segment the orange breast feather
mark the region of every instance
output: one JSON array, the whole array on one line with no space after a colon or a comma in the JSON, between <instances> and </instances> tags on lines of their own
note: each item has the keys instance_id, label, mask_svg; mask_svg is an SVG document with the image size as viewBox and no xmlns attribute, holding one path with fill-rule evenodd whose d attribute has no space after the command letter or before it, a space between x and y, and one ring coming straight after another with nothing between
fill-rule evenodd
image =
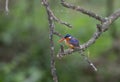
<instances>
[{"instance_id":1,"label":"orange breast feather","mask_svg":"<svg viewBox=\"0 0 120 82\"><path fill-rule=\"evenodd\" d=\"M65 40L66 45L67 45L71 48L73 49L75 47L73 45L69 43L69 40L71 39L67 38Z\"/></svg>"}]
</instances>

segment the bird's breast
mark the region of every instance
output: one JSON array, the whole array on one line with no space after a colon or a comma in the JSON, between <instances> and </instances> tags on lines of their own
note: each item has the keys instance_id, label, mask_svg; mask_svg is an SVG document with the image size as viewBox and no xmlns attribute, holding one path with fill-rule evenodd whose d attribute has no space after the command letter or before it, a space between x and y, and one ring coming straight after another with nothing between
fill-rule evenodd
<instances>
[{"instance_id":1,"label":"bird's breast","mask_svg":"<svg viewBox=\"0 0 120 82\"><path fill-rule=\"evenodd\" d=\"M74 48L75 47L71 44L70 44L69 40L66 39L65 42L65 44L69 46L70 48Z\"/></svg>"}]
</instances>

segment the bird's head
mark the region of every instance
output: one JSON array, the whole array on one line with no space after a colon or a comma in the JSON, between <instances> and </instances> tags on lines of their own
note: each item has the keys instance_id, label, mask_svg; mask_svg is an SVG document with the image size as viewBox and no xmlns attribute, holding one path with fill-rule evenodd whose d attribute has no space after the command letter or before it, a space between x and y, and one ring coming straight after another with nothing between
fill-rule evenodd
<instances>
[{"instance_id":1,"label":"bird's head","mask_svg":"<svg viewBox=\"0 0 120 82\"><path fill-rule=\"evenodd\" d=\"M58 41L61 42L67 39L70 39L71 37L71 35L70 34L66 34L63 38Z\"/></svg>"}]
</instances>

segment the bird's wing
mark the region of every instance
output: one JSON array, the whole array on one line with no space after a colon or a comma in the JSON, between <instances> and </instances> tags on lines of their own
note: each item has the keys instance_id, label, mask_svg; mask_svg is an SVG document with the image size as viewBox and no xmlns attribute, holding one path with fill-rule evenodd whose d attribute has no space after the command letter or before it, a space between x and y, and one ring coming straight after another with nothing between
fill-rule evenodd
<instances>
[{"instance_id":1,"label":"bird's wing","mask_svg":"<svg viewBox=\"0 0 120 82\"><path fill-rule=\"evenodd\" d=\"M80 46L79 45L79 41L75 38L72 37L69 41L69 43L76 47Z\"/></svg>"}]
</instances>

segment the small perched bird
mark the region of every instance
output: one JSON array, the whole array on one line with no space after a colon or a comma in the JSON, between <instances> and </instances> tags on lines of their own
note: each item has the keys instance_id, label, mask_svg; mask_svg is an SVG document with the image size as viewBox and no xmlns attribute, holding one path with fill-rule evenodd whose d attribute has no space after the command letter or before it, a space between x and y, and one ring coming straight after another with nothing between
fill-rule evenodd
<instances>
[{"instance_id":1,"label":"small perched bird","mask_svg":"<svg viewBox=\"0 0 120 82\"><path fill-rule=\"evenodd\" d=\"M60 42L65 41L66 44L72 49L76 48L74 47L79 47L79 41L75 38L69 34L66 34L63 38L58 41Z\"/></svg>"},{"instance_id":2,"label":"small perched bird","mask_svg":"<svg viewBox=\"0 0 120 82\"><path fill-rule=\"evenodd\" d=\"M60 42L65 41L65 43L72 49L76 49L74 48L80 47L79 42L78 40L69 34L66 34L63 38L58 41ZM90 65L96 72L97 70L97 69L94 65L88 58L89 57L85 56L84 52L83 54L84 51L80 52L82 51L79 52Z\"/></svg>"}]
</instances>

